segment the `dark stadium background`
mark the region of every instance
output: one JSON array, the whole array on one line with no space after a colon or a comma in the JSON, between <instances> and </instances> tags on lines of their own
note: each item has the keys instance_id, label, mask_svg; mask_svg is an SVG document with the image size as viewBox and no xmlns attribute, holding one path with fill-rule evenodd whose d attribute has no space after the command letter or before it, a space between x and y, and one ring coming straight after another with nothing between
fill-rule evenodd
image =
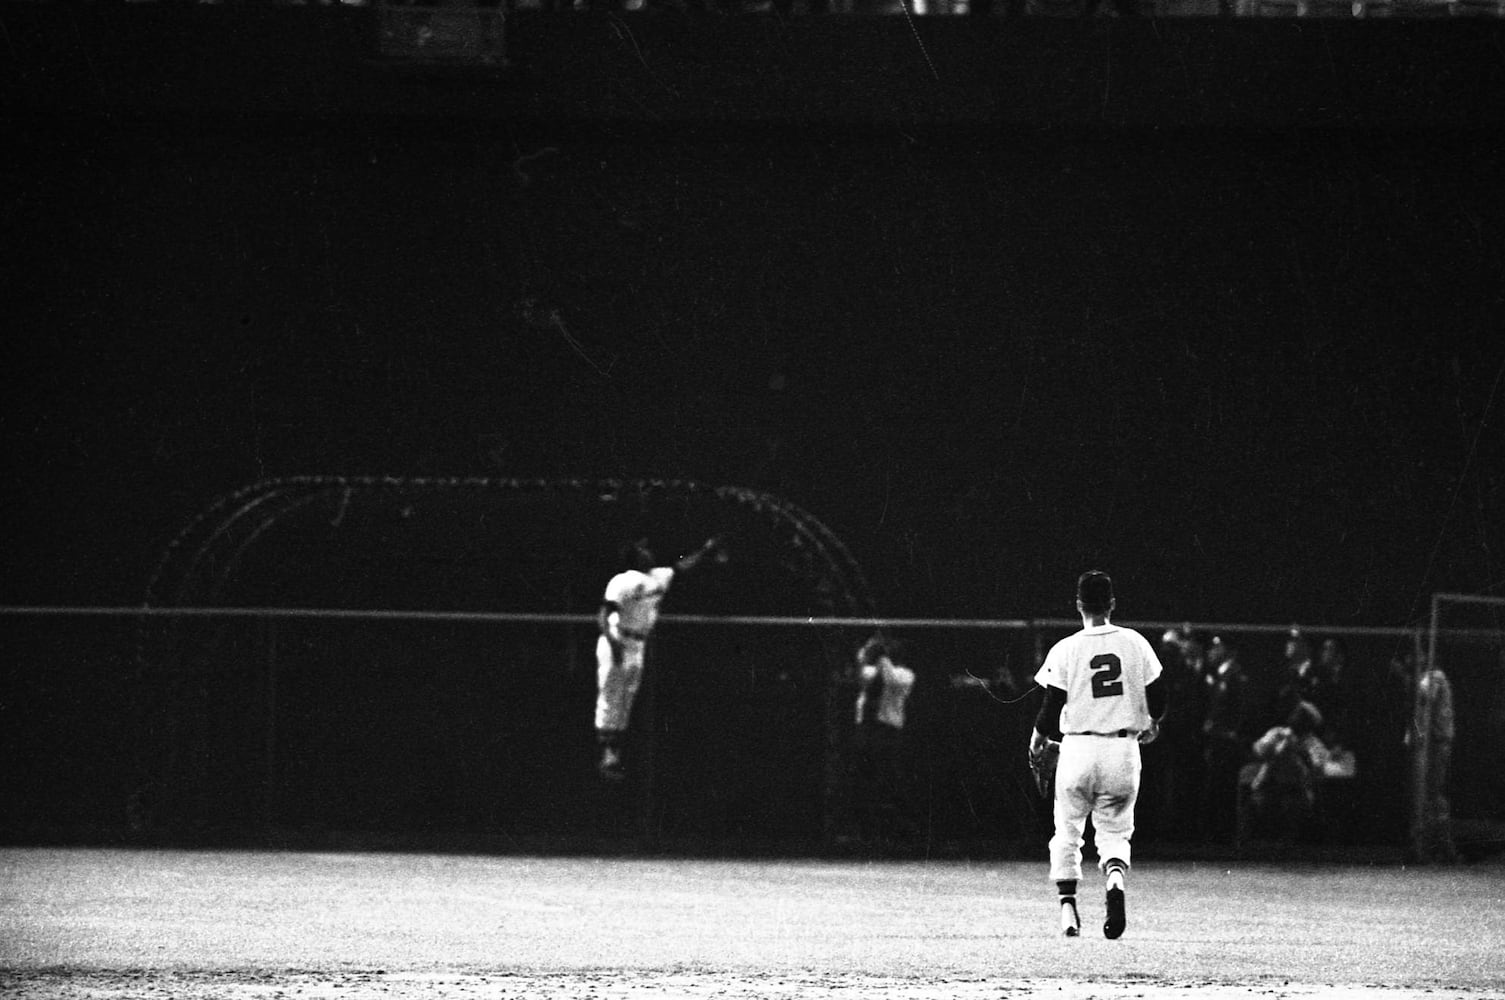
<instances>
[{"instance_id":1,"label":"dark stadium background","mask_svg":"<svg viewBox=\"0 0 1505 1000\"><path fill-rule=\"evenodd\" d=\"M1415 627L1435 590L1500 594L1505 465L1499 430L1505 311L1501 27L1497 24L923 24L918 36L900 20L836 24L757 19L517 19L509 72L415 74L379 64L360 10L7 7L6 400L8 604L137 604L164 544L216 496L266 477L303 474L686 479L772 491L819 517L859 559L885 616L1026 618L1069 615L1073 576L1091 564L1116 574L1124 619ZM108 695L63 695L70 717L96 736Z\"/></svg>"}]
</instances>

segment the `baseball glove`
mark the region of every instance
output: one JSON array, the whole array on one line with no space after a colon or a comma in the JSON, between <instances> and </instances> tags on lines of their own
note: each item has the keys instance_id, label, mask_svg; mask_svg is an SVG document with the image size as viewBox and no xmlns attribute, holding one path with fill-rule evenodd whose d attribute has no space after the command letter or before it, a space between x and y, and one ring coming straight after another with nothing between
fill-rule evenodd
<instances>
[{"instance_id":1,"label":"baseball glove","mask_svg":"<svg viewBox=\"0 0 1505 1000\"><path fill-rule=\"evenodd\" d=\"M1060 751L1060 742L1052 740L1047 740L1037 748L1032 746L1028 752L1028 763L1040 797L1048 799L1053 797L1053 788Z\"/></svg>"}]
</instances>

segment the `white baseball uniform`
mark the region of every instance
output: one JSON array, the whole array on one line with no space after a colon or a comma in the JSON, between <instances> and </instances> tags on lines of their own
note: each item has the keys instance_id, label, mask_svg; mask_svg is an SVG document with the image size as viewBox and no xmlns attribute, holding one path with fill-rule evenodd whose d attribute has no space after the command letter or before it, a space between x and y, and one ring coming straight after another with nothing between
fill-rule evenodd
<instances>
[{"instance_id":1,"label":"white baseball uniform","mask_svg":"<svg viewBox=\"0 0 1505 1000\"><path fill-rule=\"evenodd\" d=\"M1144 689L1161 674L1161 666L1149 642L1140 633L1111 624L1084 628L1053 645L1035 678L1040 685L1061 689L1066 695L1060 718L1062 739L1057 771L1054 809L1055 831L1050 843L1052 881L1075 880L1081 877L1082 840L1088 815L1093 819L1099 868L1109 858L1118 858L1128 866L1141 767L1138 735L1153 724Z\"/></svg>"},{"instance_id":2,"label":"white baseball uniform","mask_svg":"<svg viewBox=\"0 0 1505 1000\"><path fill-rule=\"evenodd\" d=\"M861 666L859 693L855 705L855 722L859 725L868 720L870 713L873 720L896 729L904 729L907 702L915 683L914 670L894 663L886 654L875 662ZM881 674L882 683L874 706L869 704L873 689Z\"/></svg>"},{"instance_id":3,"label":"white baseball uniform","mask_svg":"<svg viewBox=\"0 0 1505 1000\"><path fill-rule=\"evenodd\" d=\"M631 709L641 681L646 643L658 619L660 603L668 591L676 572L673 567L655 567L647 571L629 570L617 574L608 581L603 600L617 607L607 616L607 629L598 639L596 651L598 664L598 695L595 713L595 725L598 730L625 730L628 725Z\"/></svg>"}]
</instances>

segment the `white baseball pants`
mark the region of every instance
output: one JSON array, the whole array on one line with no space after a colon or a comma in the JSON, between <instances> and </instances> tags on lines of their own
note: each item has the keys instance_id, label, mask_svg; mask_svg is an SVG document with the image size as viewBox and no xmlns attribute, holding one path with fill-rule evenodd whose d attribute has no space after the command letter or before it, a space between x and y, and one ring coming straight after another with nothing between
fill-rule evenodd
<instances>
[{"instance_id":1,"label":"white baseball pants","mask_svg":"<svg viewBox=\"0 0 1505 1000\"><path fill-rule=\"evenodd\" d=\"M1107 859L1117 858L1130 865L1130 843L1134 829L1134 811L1141 779L1140 743L1133 736L1113 737L1068 734L1063 737L1057 769L1054 811L1054 835L1050 841L1051 879L1055 881L1080 879L1084 832L1087 818L1092 817L1099 869Z\"/></svg>"},{"instance_id":2,"label":"white baseball pants","mask_svg":"<svg viewBox=\"0 0 1505 1000\"><path fill-rule=\"evenodd\" d=\"M596 650L597 664L598 694L595 711L595 725L597 730L622 731L628 728L632 706L641 683L646 642L626 637L619 644L614 644L603 634L598 639Z\"/></svg>"}]
</instances>

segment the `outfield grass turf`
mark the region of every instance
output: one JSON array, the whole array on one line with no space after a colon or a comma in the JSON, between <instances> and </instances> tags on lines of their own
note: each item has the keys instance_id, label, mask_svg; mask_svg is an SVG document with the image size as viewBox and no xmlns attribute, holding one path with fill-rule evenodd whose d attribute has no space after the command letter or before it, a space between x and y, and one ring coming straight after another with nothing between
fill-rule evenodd
<instances>
[{"instance_id":1,"label":"outfield grass turf","mask_svg":"<svg viewBox=\"0 0 1505 1000\"><path fill-rule=\"evenodd\" d=\"M16 997L350 998L391 997L668 997L1119 998L1273 996L1322 998L1505 997L1505 868L1495 864L1448 868L1145 861L1130 874L1129 929L1120 941L1103 940L1101 879L1090 869L1081 891L1083 938L1060 939L1046 863L709 861L666 858L566 858L420 854L18 849L0 850L0 990Z\"/></svg>"}]
</instances>

